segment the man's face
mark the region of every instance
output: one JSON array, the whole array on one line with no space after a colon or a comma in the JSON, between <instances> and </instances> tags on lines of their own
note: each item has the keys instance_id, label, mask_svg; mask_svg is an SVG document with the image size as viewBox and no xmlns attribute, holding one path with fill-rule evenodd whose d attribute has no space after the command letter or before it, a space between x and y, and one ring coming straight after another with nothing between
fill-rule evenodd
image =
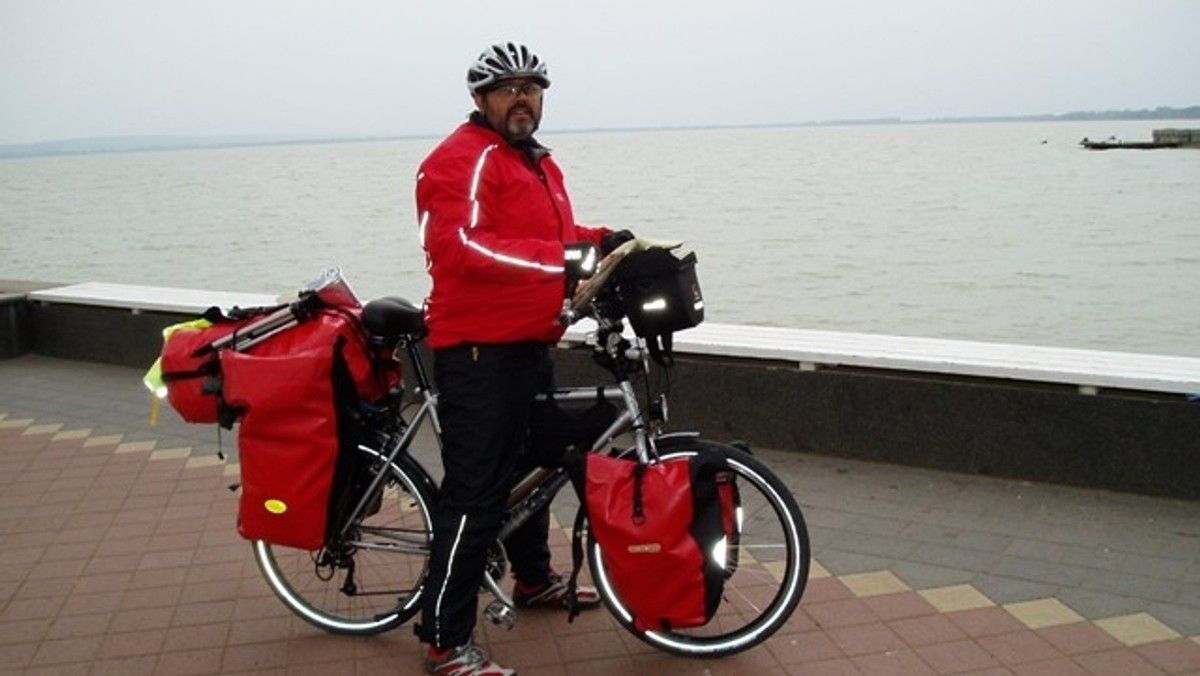
<instances>
[{"instance_id":1,"label":"man's face","mask_svg":"<svg viewBox=\"0 0 1200 676\"><path fill-rule=\"evenodd\" d=\"M539 127L542 114L543 91L539 84L531 79L520 79L506 80L499 85L486 91L474 95L476 107L484 116L490 126L511 142L529 139Z\"/></svg>"}]
</instances>

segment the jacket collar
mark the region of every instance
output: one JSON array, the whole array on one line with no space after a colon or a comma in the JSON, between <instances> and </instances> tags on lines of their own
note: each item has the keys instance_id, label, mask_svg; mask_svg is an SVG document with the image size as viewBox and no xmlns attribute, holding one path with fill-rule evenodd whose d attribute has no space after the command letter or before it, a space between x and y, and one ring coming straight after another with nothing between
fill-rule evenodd
<instances>
[{"instance_id":1,"label":"jacket collar","mask_svg":"<svg viewBox=\"0 0 1200 676\"><path fill-rule=\"evenodd\" d=\"M478 111L472 111L469 117L471 123L488 131L505 140L509 146L521 152L535 165L543 158L550 154L550 149L544 146L533 137L515 142L504 139L503 135L498 132L489 125L483 115Z\"/></svg>"}]
</instances>

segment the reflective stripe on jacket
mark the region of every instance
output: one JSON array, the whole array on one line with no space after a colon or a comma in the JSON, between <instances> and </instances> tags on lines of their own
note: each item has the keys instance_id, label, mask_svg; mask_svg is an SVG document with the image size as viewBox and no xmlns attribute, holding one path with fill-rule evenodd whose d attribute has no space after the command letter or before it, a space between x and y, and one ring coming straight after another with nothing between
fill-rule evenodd
<instances>
[{"instance_id":1,"label":"reflective stripe on jacket","mask_svg":"<svg viewBox=\"0 0 1200 676\"><path fill-rule=\"evenodd\" d=\"M437 348L466 343L555 342L564 331L556 322L564 294L563 244L584 240L598 244L608 229L576 225L561 171L545 149L535 144L531 153L509 145L497 132L468 120L437 146L423 162L417 175L416 202L421 240L433 286L426 308L430 347Z\"/></svg>"}]
</instances>

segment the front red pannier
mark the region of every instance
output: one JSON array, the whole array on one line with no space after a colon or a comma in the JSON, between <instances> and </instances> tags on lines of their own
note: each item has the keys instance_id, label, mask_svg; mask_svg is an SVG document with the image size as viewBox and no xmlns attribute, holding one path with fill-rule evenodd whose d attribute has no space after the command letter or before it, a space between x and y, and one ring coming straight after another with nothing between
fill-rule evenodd
<instances>
[{"instance_id":1,"label":"front red pannier","mask_svg":"<svg viewBox=\"0 0 1200 676\"><path fill-rule=\"evenodd\" d=\"M644 632L703 626L709 622L719 606L725 580L731 573L728 549L736 528L733 511L738 507L733 478L722 452L700 447L695 453L650 465L639 464L635 458L616 458L593 453L568 455L567 466L579 495L592 535L603 556L607 580L632 618L633 625Z\"/></svg>"}]
</instances>

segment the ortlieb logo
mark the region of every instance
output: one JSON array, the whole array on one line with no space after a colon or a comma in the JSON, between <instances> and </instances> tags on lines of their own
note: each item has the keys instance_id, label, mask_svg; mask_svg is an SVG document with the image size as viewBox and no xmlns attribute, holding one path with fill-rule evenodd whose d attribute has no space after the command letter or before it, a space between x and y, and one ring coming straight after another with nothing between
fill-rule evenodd
<instances>
[{"instance_id":1,"label":"ortlieb logo","mask_svg":"<svg viewBox=\"0 0 1200 676\"><path fill-rule=\"evenodd\" d=\"M645 543L641 544L633 544L628 546L627 549L628 553L633 554L651 554L660 552L662 548L660 543Z\"/></svg>"}]
</instances>

